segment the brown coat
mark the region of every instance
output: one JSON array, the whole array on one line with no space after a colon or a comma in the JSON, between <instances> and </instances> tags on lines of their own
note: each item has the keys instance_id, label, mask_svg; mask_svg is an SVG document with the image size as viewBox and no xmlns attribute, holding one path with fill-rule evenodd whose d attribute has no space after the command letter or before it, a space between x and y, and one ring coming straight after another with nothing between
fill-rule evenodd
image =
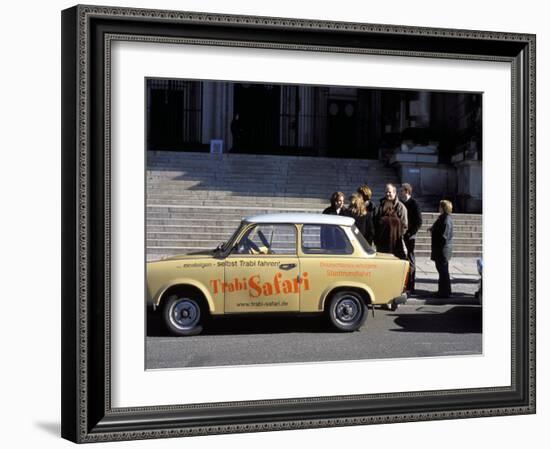
<instances>
[{"instance_id":1,"label":"brown coat","mask_svg":"<svg viewBox=\"0 0 550 449\"><path fill-rule=\"evenodd\" d=\"M407 211L404 205L396 198L393 202L384 198L381 202L378 212L378 216L375 222L376 233L375 234L375 243L378 251L393 254L398 257L403 259L407 258L403 240L403 237L407 229Z\"/></svg>"}]
</instances>

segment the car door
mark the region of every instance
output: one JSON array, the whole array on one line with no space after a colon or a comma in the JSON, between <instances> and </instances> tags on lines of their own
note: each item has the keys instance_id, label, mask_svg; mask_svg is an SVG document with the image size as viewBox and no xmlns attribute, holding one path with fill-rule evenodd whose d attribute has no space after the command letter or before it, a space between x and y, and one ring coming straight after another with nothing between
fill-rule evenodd
<instances>
[{"instance_id":1,"label":"car door","mask_svg":"<svg viewBox=\"0 0 550 449\"><path fill-rule=\"evenodd\" d=\"M299 310L300 292L300 268L296 245L297 238L296 226L288 224L257 224L250 227L243 235L225 262L225 281L222 286L224 292L226 313L272 312L287 312Z\"/></svg>"},{"instance_id":2,"label":"car door","mask_svg":"<svg viewBox=\"0 0 550 449\"><path fill-rule=\"evenodd\" d=\"M316 312L322 310L323 306L322 302L323 296L332 286L347 280L362 281L364 278L356 278L360 260L353 257L354 248L345 232L340 226L325 224L303 224L301 232L301 254L300 258L302 277L306 279L310 288L302 290L301 303L301 312Z\"/></svg>"}]
</instances>

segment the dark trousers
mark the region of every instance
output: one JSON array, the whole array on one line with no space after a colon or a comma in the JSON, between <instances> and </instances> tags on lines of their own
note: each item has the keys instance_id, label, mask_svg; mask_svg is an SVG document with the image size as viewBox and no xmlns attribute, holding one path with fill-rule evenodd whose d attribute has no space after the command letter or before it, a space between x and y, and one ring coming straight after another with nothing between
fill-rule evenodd
<instances>
[{"instance_id":1,"label":"dark trousers","mask_svg":"<svg viewBox=\"0 0 550 449\"><path fill-rule=\"evenodd\" d=\"M415 287L415 256L414 252L416 239L411 239L407 237L404 237L404 240L407 251L407 257L410 264L409 276L407 285L405 290L413 291Z\"/></svg>"},{"instance_id":2,"label":"dark trousers","mask_svg":"<svg viewBox=\"0 0 550 449\"><path fill-rule=\"evenodd\" d=\"M436 268L439 274L438 287L438 296L447 297L451 296L451 286L448 262L447 258L442 260L436 260L435 262Z\"/></svg>"}]
</instances>

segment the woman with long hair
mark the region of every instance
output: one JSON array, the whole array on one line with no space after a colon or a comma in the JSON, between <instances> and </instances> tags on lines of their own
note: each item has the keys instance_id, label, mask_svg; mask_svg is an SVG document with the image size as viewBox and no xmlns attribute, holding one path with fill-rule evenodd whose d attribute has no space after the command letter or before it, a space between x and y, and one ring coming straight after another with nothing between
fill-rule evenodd
<instances>
[{"instance_id":1,"label":"woman with long hair","mask_svg":"<svg viewBox=\"0 0 550 449\"><path fill-rule=\"evenodd\" d=\"M367 211L362 197L359 193L353 193L349 198L349 203L348 207L345 212L345 215L349 216L355 219L355 224L363 236L365 236L366 226Z\"/></svg>"},{"instance_id":2,"label":"woman with long hair","mask_svg":"<svg viewBox=\"0 0 550 449\"><path fill-rule=\"evenodd\" d=\"M374 244L375 232L375 217L377 213L377 208L373 201L371 201L372 196L372 192L368 185L364 184L357 189L357 193L361 195L363 199L366 211L366 218L365 231L364 236L368 243L372 245Z\"/></svg>"}]
</instances>

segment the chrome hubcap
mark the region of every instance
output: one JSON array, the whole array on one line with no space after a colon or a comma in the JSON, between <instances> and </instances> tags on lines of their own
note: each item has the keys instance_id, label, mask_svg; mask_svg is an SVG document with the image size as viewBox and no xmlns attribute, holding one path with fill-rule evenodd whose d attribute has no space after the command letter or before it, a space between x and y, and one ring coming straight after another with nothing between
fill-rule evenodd
<instances>
[{"instance_id":1,"label":"chrome hubcap","mask_svg":"<svg viewBox=\"0 0 550 449\"><path fill-rule=\"evenodd\" d=\"M359 318L360 312L360 306L358 303L356 298L350 297L343 297L338 303L336 307L336 316L338 320L344 323L349 323L354 321Z\"/></svg>"},{"instance_id":2,"label":"chrome hubcap","mask_svg":"<svg viewBox=\"0 0 550 449\"><path fill-rule=\"evenodd\" d=\"M200 316L200 309L198 305L195 301L188 299L182 299L173 304L170 311L170 319L174 325L182 329L186 329L194 327L199 322Z\"/></svg>"}]
</instances>

